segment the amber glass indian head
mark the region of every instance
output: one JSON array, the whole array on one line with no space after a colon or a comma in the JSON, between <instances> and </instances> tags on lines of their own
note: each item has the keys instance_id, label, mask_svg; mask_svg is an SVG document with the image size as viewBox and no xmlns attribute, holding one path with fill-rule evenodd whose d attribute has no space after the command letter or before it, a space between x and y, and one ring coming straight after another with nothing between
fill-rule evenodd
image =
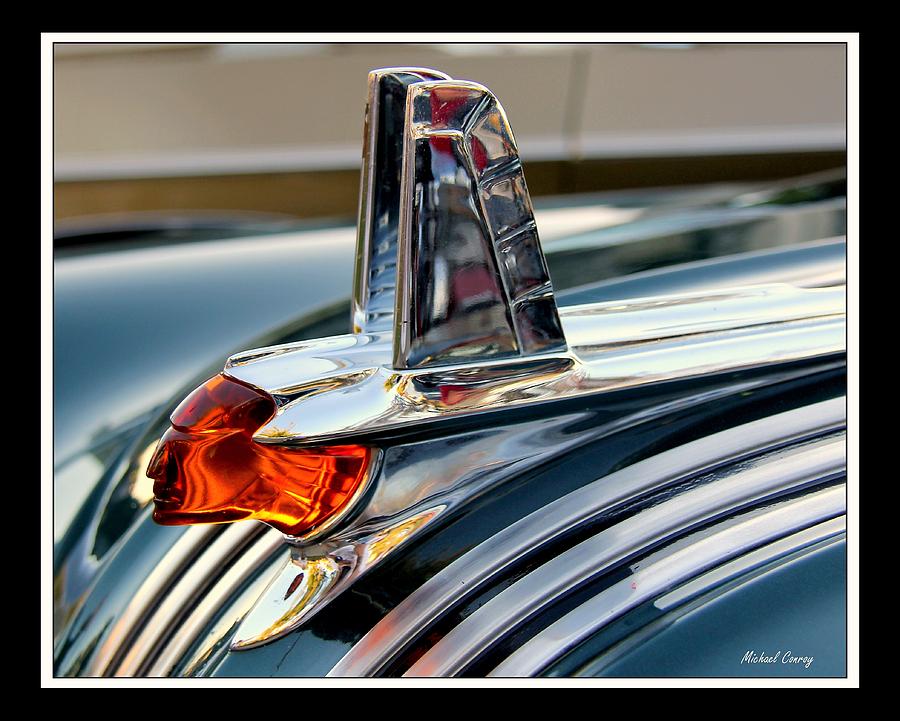
<instances>
[{"instance_id":1,"label":"amber glass indian head","mask_svg":"<svg viewBox=\"0 0 900 721\"><path fill-rule=\"evenodd\" d=\"M246 519L260 520L291 536L303 536L320 527L347 507L359 491L368 469L372 449L354 445L313 448L297 448L259 443L253 440L253 434L276 414L276 403L269 394L220 373L193 391L171 414L171 426L160 440L146 474L154 480L154 521L164 525L231 522Z\"/></svg>"}]
</instances>

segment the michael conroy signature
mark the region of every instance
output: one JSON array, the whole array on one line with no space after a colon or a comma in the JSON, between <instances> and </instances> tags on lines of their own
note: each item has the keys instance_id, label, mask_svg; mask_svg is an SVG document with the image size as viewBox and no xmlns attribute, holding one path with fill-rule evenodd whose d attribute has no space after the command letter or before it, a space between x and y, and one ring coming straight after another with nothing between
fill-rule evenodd
<instances>
[{"instance_id":1,"label":"michael conroy signature","mask_svg":"<svg viewBox=\"0 0 900 721\"><path fill-rule=\"evenodd\" d=\"M760 651L748 650L741 659L741 665L746 664L769 664L800 665L809 670L814 660L814 656L803 656L797 655L789 650L782 650L771 653Z\"/></svg>"}]
</instances>

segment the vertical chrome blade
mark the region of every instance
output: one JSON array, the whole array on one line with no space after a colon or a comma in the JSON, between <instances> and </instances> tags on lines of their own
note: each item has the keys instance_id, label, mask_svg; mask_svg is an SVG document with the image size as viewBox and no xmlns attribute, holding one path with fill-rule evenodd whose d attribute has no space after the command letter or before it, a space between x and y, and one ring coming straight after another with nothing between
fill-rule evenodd
<instances>
[{"instance_id":1,"label":"vertical chrome blade","mask_svg":"<svg viewBox=\"0 0 900 721\"><path fill-rule=\"evenodd\" d=\"M502 106L487 88L464 80L423 81L409 86L407 93L397 260L398 264L393 367L400 369L504 358L565 350L566 345L515 142Z\"/></svg>"},{"instance_id":2,"label":"vertical chrome blade","mask_svg":"<svg viewBox=\"0 0 900 721\"><path fill-rule=\"evenodd\" d=\"M449 78L445 74L432 70L417 68L385 68L370 72L368 78L368 92L364 133L357 244L351 319L353 332L388 330L393 324L397 237L406 98L408 85L419 81Z\"/></svg>"}]
</instances>

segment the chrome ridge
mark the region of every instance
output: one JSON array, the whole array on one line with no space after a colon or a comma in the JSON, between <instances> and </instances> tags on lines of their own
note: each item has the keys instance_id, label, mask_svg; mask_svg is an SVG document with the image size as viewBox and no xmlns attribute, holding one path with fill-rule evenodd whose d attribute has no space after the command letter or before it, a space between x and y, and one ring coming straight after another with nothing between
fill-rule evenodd
<instances>
[{"instance_id":1,"label":"chrome ridge","mask_svg":"<svg viewBox=\"0 0 900 721\"><path fill-rule=\"evenodd\" d=\"M390 366L391 339L383 334L355 334L257 349L233 355L225 365L226 374L271 393L279 403L276 415L256 432L253 439L262 443L321 445L365 433L385 431L527 405L696 376L845 352L845 287L804 289L775 284L593 304L562 309L560 318L570 345L567 352L422 369L395 369Z\"/></svg>"},{"instance_id":2,"label":"chrome ridge","mask_svg":"<svg viewBox=\"0 0 900 721\"><path fill-rule=\"evenodd\" d=\"M426 80L449 79L447 75L434 70L419 68L386 68L369 72L363 140L363 152L351 319L353 332L388 330L393 326L397 260L397 240L400 206L400 190L403 149L406 94L410 84Z\"/></svg>"},{"instance_id":3,"label":"chrome ridge","mask_svg":"<svg viewBox=\"0 0 900 721\"><path fill-rule=\"evenodd\" d=\"M236 591L274 556L280 551L286 555L282 534L273 528L269 528L235 559L233 564L197 603L184 620L180 622L160 649L145 675L153 677L169 676L200 634L210 623L214 615L229 603ZM199 561L208 565L211 560L204 555ZM202 656L208 649L203 646L196 655ZM256 589L257 597L262 589Z\"/></svg>"},{"instance_id":4,"label":"chrome ridge","mask_svg":"<svg viewBox=\"0 0 900 721\"><path fill-rule=\"evenodd\" d=\"M845 511L846 486L841 485L777 505L764 513L732 523L722 524L722 528L674 551L668 549L634 568L626 577L566 614L523 644L489 673L490 677L528 677L538 675L542 670L622 614L663 593L673 585L695 577L702 569L714 567L736 557L743 562L742 554L796 531L789 543L793 546L817 542L843 532L846 526L845 517L833 518ZM781 549L764 547L760 551L770 556ZM718 573L728 573L727 569L718 568Z\"/></svg>"},{"instance_id":5,"label":"chrome ridge","mask_svg":"<svg viewBox=\"0 0 900 721\"><path fill-rule=\"evenodd\" d=\"M607 649L598 657L580 667L571 675L579 677L594 677L660 629L708 603L761 577L783 565L846 542L846 516L842 515L747 553L690 580L668 593L655 599L652 604L662 615ZM558 676L555 667L544 668L541 675Z\"/></svg>"},{"instance_id":6,"label":"chrome ridge","mask_svg":"<svg viewBox=\"0 0 900 721\"><path fill-rule=\"evenodd\" d=\"M734 582L766 570L773 561L797 556L799 552L809 549L828 545L828 541L843 540L846 536L846 516L842 515L830 520L763 546L691 579L655 599L654 606L663 611L670 611L677 608L683 608L699 597L714 589L718 592L732 587Z\"/></svg>"},{"instance_id":7,"label":"chrome ridge","mask_svg":"<svg viewBox=\"0 0 900 721\"><path fill-rule=\"evenodd\" d=\"M539 241L531 203L513 135L500 103L487 88L476 83L444 80L412 84L407 97L401 194L396 303L393 346L393 368L401 369L565 351L566 343L560 326L552 286Z\"/></svg>"},{"instance_id":8,"label":"chrome ridge","mask_svg":"<svg viewBox=\"0 0 900 721\"><path fill-rule=\"evenodd\" d=\"M719 466L762 452L776 444L791 443L843 428L846 416L845 398L838 398L776 415L700 439L629 466L570 493L534 512L483 542L440 571L395 608L354 646L329 672L334 676L376 676L403 652L423 630L429 627L445 613L496 579L526 554L539 551L572 530L586 525L643 495L661 490Z\"/></svg>"},{"instance_id":9,"label":"chrome ridge","mask_svg":"<svg viewBox=\"0 0 900 721\"><path fill-rule=\"evenodd\" d=\"M353 334L245 351L229 358L224 373L272 394L278 407L275 416L254 434L255 442L285 445L321 445L394 430L655 383L836 354L844 351L844 288L801 289L786 285L757 286L557 309L515 143L502 107L486 88L425 69L399 68L370 73L353 302ZM542 458L563 451L565 443L525 445L529 434L539 439L558 418L484 436L484 452L494 467L448 453L439 468L415 469L388 454L378 464L357 507L309 537L288 540L292 550L251 611L244 616L231 643L234 649L252 648L290 632L441 514ZM174 668L176 648L185 648L209 614L198 607L189 628L173 639L172 652L158 650L164 637L146 628L121 672L138 672L160 653L154 672ZM177 593L165 607L176 611Z\"/></svg>"},{"instance_id":10,"label":"chrome ridge","mask_svg":"<svg viewBox=\"0 0 900 721\"><path fill-rule=\"evenodd\" d=\"M726 481L705 483L682 493L593 536L553 558L492 598L444 636L408 669L406 676L448 676L460 673L492 645L551 603L577 587L647 548L672 538L700 524L764 500L845 471L845 442L842 434L749 462L735 472L728 473ZM844 488L823 492L829 513L834 516L843 509Z\"/></svg>"},{"instance_id":11,"label":"chrome ridge","mask_svg":"<svg viewBox=\"0 0 900 721\"><path fill-rule=\"evenodd\" d=\"M224 580L210 591L210 605L218 604L218 618L212 623L196 629L200 633L184 635L191 650L181 656L170 669L161 669L165 675L192 676L201 676L209 666L215 662L216 653L228 647L227 640L240 622L255 605L288 551L276 533L275 537L265 536L259 541L267 547L259 549L258 555L256 546L247 553L257 559L251 563L255 564L254 577L242 590L236 587L229 588ZM277 546L277 550L266 559L266 551ZM166 653L167 647L161 652Z\"/></svg>"},{"instance_id":12,"label":"chrome ridge","mask_svg":"<svg viewBox=\"0 0 900 721\"><path fill-rule=\"evenodd\" d=\"M107 676L114 668L116 657L126 645L154 607L167 592L175 580L221 529L211 526L195 526L187 529L168 551L163 559L144 581L128 605L106 633L99 647L93 654L82 675L89 676Z\"/></svg>"},{"instance_id":13,"label":"chrome ridge","mask_svg":"<svg viewBox=\"0 0 900 721\"><path fill-rule=\"evenodd\" d=\"M747 392L774 381L771 375L765 380L748 380L698 392L600 424L584 425L591 412L572 412L517 424L513 427L488 427L467 432L465 445L446 444L444 437L387 449L371 493L357 513L327 538L294 547L279 569L270 570L272 582L260 596L255 608L244 618L230 644L236 650L257 646L294 630L362 576L444 514L530 468L577 447L634 426L735 393ZM843 403L830 402L816 408L819 415L796 413L783 423L751 424L753 431L741 436L741 448L777 432L777 438L789 438L810 428L832 427L843 414ZM297 578L308 562L318 569L328 567L332 571ZM795 377L802 371L784 371L776 376L780 381ZM730 447L727 443L714 446L711 452ZM690 455L688 469L696 468L695 458ZM581 428L576 434L567 429L574 426Z\"/></svg>"},{"instance_id":14,"label":"chrome ridge","mask_svg":"<svg viewBox=\"0 0 900 721\"><path fill-rule=\"evenodd\" d=\"M134 629L136 636L128 645L126 654L114 669L107 669L115 676L134 676L143 674L145 666L167 634L176 629L183 614L191 608L198 595L203 593L235 558L246 548L249 543L263 532L262 524L234 524L226 527L211 543L200 546L202 552L184 571L176 580L170 578L166 594L151 613L135 620Z\"/></svg>"}]
</instances>

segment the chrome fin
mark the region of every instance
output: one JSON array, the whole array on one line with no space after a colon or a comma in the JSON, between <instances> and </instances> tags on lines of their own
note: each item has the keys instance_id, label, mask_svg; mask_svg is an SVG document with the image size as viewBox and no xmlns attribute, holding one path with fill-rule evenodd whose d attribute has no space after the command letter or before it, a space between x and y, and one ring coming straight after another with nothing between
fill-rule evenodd
<instances>
[{"instance_id":1,"label":"chrome fin","mask_svg":"<svg viewBox=\"0 0 900 721\"><path fill-rule=\"evenodd\" d=\"M400 205L393 365L395 369L435 366L478 360L492 360L567 349L514 137L501 105L487 87L467 81L441 80L410 84L407 94Z\"/></svg>"},{"instance_id":2,"label":"chrome fin","mask_svg":"<svg viewBox=\"0 0 900 721\"><path fill-rule=\"evenodd\" d=\"M363 152L351 322L354 333L388 330L392 327L396 276L397 234L399 212L403 140L407 90L410 84L426 80L445 79L450 77L436 70L409 67L376 69L369 73L363 144Z\"/></svg>"},{"instance_id":3,"label":"chrome fin","mask_svg":"<svg viewBox=\"0 0 900 721\"><path fill-rule=\"evenodd\" d=\"M521 472L560 453L558 434L569 436L574 417L563 410L498 428L456 448L442 437L405 444L384 437L407 428L467 419L473 426L491 426L494 412L702 376L769 367L769 372L740 381L744 391L809 372L792 363L819 358L820 368L841 367L846 346L845 289L841 284L811 289L786 285L761 285L611 301L557 310L512 132L497 99L480 84L450 80L432 70L392 69L370 73L353 314L354 333L244 351L229 358L222 375L271 395L278 409L252 436L253 443L310 448L345 443L370 445L375 452L364 486L332 520L301 537L290 536L291 554L278 568L264 568L270 582L248 614L241 600L213 646L224 643L236 623L230 642L234 650L252 648L292 632L431 523ZM592 421L564 442L570 447L655 417L642 410L605 424ZM660 419L684 403L709 402L719 394L736 392L734 383L660 405ZM243 571L235 562L222 581L244 583ZM156 669L178 654L171 646L151 662ZM208 611L200 602L191 616L198 625Z\"/></svg>"}]
</instances>

